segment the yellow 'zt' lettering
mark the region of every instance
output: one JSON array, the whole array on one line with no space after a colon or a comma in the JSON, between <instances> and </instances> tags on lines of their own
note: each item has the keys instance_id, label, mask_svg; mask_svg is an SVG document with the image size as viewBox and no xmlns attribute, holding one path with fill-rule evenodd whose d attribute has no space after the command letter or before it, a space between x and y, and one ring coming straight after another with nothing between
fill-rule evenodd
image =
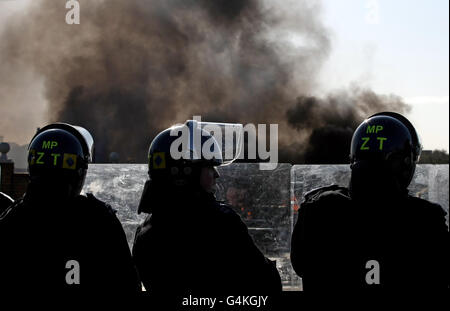
<instances>
[{"instance_id":1,"label":"yellow 'zt' lettering","mask_svg":"<svg viewBox=\"0 0 450 311\"><path fill-rule=\"evenodd\" d=\"M61 157L61 154L56 154L52 153L51 156L53 156L54 159L53 164L55 167L57 164L57 160L60 155Z\"/></svg>"},{"instance_id":2,"label":"yellow 'zt' lettering","mask_svg":"<svg viewBox=\"0 0 450 311\"><path fill-rule=\"evenodd\" d=\"M44 152L37 152L38 156L38 159L36 160L36 164L44 164L44 161L43 163L42 159L45 154Z\"/></svg>"},{"instance_id":3,"label":"yellow 'zt' lettering","mask_svg":"<svg viewBox=\"0 0 450 311\"><path fill-rule=\"evenodd\" d=\"M362 145L361 146L360 150L369 150L369 147L365 145L369 142L370 138L368 137L362 137L363 142L364 141Z\"/></svg>"},{"instance_id":4,"label":"yellow 'zt' lettering","mask_svg":"<svg viewBox=\"0 0 450 311\"><path fill-rule=\"evenodd\" d=\"M385 137L377 137L377 141L378 139L380 143L379 146L379 150L383 150L383 142L387 140L387 138Z\"/></svg>"}]
</instances>

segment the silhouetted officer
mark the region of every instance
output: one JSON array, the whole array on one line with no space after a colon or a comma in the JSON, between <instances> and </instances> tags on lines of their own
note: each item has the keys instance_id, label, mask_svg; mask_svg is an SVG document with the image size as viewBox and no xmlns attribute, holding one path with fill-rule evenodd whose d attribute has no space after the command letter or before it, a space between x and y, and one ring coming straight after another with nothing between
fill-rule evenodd
<instances>
[{"instance_id":1,"label":"silhouetted officer","mask_svg":"<svg viewBox=\"0 0 450 311\"><path fill-rule=\"evenodd\" d=\"M331 290L340 290L352 288L389 288L397 290L414 289L448 288L448 230L445 223L445 212L439 205L408 195L408 187L412 179L421 150L418 135L410 122L399 114L387 112L375 115L364 121L354 133L351 144L351 180L349 189L337 186L324 187L308 193L299 211L299 216L293 233L291 255L292 264L297 274L303 278L304 290L314 290L327 288Z\"/></svg>"},{"instance_id":2,"label":"silhouetted officer","mask_svg":"<svg viewBox=\"0 0 450 311\"><path fill-rule=\"evenodd\" d=\"M61 290L72 290L72 292L119 293L124 294L131 293L139 289L137 275L123 229L112 208L90 195L84 196L80 195L93 149L93 138L84 128L58 123L43 127L33 138L29 146L28 163L30 182L26 193L22 199L16 201L0 218L0 287L7 291L52 293Z\"/></svg>"},{"instance_id":3,"label":"silhouetted officer","mask_svg":"<svg viewBox=\"0 0 450 311\"><path fill-rule=\"evenodd\" d=\"M246 226L235 212L224 203L217 201L214 195L215 181L219 174L214 167L223 164L219 146L213 137L203 130L199 149L195 149L192 144L183 151L187 157L176 160L172 157L170 148L174 141L182 139L179 133L183 133L183 129L189 128L190 136L195 129L195 124L190 126L180 126L163 131L153 141L149 150L149 173L152 180L147 182L141 200L139 210L149 214L144 223L137 229L133 251L133 255L142 281L147 290L159 294L180 294L189 292L206 293L274 293L282 290L280 277L274 263L265 258L250 236ZM208 159L197 150L205 150L205 145L214 155ZM176 136L169 135L172 129ZM201 155L196 159L192 156Z\"/></svg>"},{"instance_id":4,"label":"silhouetted officer","mask_svg":"<svg viewBox=\"0 0 450 311\"><path fill-rule=\"evenodd\" d=\"M12 198L5 194L1 192L0 193L0 216L14 201Z\"/></svg>"}]
</instances>

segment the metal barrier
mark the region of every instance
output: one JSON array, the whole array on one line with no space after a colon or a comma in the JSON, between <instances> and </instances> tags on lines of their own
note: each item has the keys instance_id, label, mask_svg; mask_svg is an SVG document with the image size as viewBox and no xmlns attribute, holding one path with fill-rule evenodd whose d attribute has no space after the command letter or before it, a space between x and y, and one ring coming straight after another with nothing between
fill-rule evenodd
<instances>
[{"instance_id":1,"label":"metal barrier","mask_svg":"<svg viewBox=\"0 0 450 311\"><path fill-rule=\"evenodd\" d=\"M350 177L350 170L348 165L301 165L279 164L274 171L265 171L259 170L259 164L238 163L218 168L221 176L218 180L217 198L231 204L247 225L255 242L265 255L277 261L277 266L282 278L284 290L296 290L301 289L301 282L292 269L289 256L290 250L290 240L297 210L301 205L304 194L315 188L332 184L348 185ZM147 179L147 165L135 164L92 164L89 168L84 189L85 192L91 192L99 198L112 205L117 211L127 236L131 248L136 228L144 219L146 215L137 215L137 208L145 180ZM448 213L449 203L449 165L418 165L414 179L410 187L410 192L414 195L439 203Z\"/></svg>"}]
</instances>

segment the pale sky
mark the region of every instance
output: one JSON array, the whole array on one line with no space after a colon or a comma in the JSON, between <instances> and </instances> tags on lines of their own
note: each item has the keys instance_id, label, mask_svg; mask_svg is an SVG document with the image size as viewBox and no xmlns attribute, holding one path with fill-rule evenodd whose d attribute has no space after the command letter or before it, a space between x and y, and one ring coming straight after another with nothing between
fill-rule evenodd
<instances>
[{"instance_id":1,"label":"pale sky","mask_svg":"<svg viewBox=\"0 0 450 311\"><path fill-rule=\"evenodd\" d=\"M332 41L332 51L320 74L320 92L325 93L332 90L348 87L354 83L372 88L376 92L382 94L397 94L413 107L409 117L416 127L421 137L425 149L449 149L449 0L323 0L323 22L330 29ZM29 4L32 0L0 0L0 31L5 24L5 17Z\"/></svg>"},{"instance_id":2,"label":"pale sky","mask_svg":"<svg viewBox=\"0 0 450 311\"><path fill-rule=\"evenodd\" d=\"M449 149L449 0L323 0L324 22L332 33L332 52L321 74L321 82L324 90L330 90L347 86L356 81L372 88L375 92L383 94L393 93L399 95L408 103L412 105L412 111L409 117L420 134L425 149Z\"/></svg>"}]
</instances>

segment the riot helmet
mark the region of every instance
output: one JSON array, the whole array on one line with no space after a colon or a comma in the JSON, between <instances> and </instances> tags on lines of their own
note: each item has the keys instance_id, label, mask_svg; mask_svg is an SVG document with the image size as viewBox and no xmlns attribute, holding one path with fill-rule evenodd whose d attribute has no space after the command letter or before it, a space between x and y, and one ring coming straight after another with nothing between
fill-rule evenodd
<instances>
[{"instance_id":1,"label":"riot helmet","mask_svg":"<svg viewBox=\"0 0 450 311\"><path fill-rule=\"evenodd\" d=\"M191 123L185 123L187 124L174 126L159 133L151 143L148 154L148 160L149 174L152 180L156 182L168 183L174 186L196 186L200 175L201 168L207 166L219 166L223 164L221 149L217 141L210 133L197 127Z\"/></svg>"},{"instance_id":2,"label":"riot helmet","mask_svg":"<svg viewBox=\"0 0 450 311\"><path fill-rule=\"evenodd\" d=\"M56 188L70 186L70 195L78 195L82 189L87 171L88 163L92 161L93 151L93 139L89 132L83 128L64 123L55 123L44 127L37 132L31 141L28 148L28 168L31 184L38 186L42 189L46 187L48 191L53 191L52 187Z\"/></svg>"},{"instance_id":3,"label":"riot helmet","mask_svg":"<svg viewBox=\"0 0 450 311\"><path fill-rule=\"evenodd\" d=\"M206 190L201 180L202 172L204 167L213 168L215 179L219 176L216 167L229 164L240 157L242 146L243 129L242 124L206 122L194 120L189 120L184 124L175 125L158 134L151 143L148 153L148 172L151 179L146 182L138 209L138 213L151 213L158 200L165 200L173 191L186 194L200 193L197 191Z\"/></svg>"},{"instance_id":4,"label":"riot helmet","mask_svg":"<svg viewBox=\"0 0 450 311\"><path fill-rule=\"evenodd\" d=\"M415 166L420 155L420 153L408 127L396 118L386 114L379 114L366 119L356 130L353 135L351 143L350 157L352 172L352 179L358 179L358 184L353 180L352 188L370 186L375 188L384 187L390 187L389 191L401 191L406 190L410 183L414 174Z\"/></svg>"}]
</instances>

